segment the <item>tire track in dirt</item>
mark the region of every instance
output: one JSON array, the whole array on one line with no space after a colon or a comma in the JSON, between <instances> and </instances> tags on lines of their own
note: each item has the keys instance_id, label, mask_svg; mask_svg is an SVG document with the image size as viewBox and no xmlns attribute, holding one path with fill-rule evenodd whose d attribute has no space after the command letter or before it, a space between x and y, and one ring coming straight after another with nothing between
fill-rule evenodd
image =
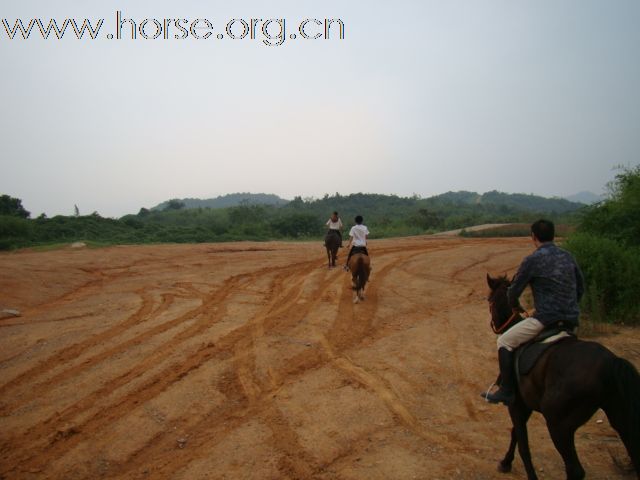
<instances>
[{"instance_id":1,"label":"tire track in dirt","mask_svg":"<svg viewBox=\"0 0 640 480\"><path fill-rule=\"evenodd\" d=\"M303 292L302 280L309 274L309 268L322 262L300 262L293 267L271 268L249 274L234 287L236 292L244 290L261 275L277 272L280 276L272 282L274 298L247 323L223 336L213 344L204 345L195 352L190 352L179 365L172 365L145 381L139 388L107 405L105 409L77 426L78 434L55 439L47 436L61 419L51 419L47 428L30 432L31 441L37 441L37 433L44 434L46 442L34 456L39 454L50 462L87 439L100 434L101 429L118 420L138 406L152 399L196 369L213 360L229 362L229 380L219 388L228 398L226 405L204 412L198 419L189 419L189 447L176 456L175 433L162 432L152 438L125 462L108 471L106 477L149 478L149 474L158 478L167 478L204 453L208 448L224 440L232 431L251 419L262 421L271 429L274 443L283 456L279 467L283 475L292 478L309 478L320 471L312 458L300 447L297 435L275 405L273 398L281 388L300 378L310 370L329 364L382 399L399 423L412 431L421 432L420 426L408 428L417 419L399 400L398 396L387 382L351 360L345 352L373 333L381 282L390 271L403 265L399 260L373 272L375 281L368 293L367 302L353 307L350 288L343 288L337 307L337 316L346 315L342 321L336 318L325 336L335 342L338 354L328 354L325 348L312 348L295 355L266 379L259 376L255 366L256 356L242 354L253 350L257 341L267 334L284 331L295 326L316 306L327 286L329 275L321 275L312 289ZM410 261L411 253L428 253L435 250L432 245L415 248L378 249L376 253L379 258L399 252L409 253L404 260ZM34 458L25 458L20 468L35 469L43 463ZM146 367L169 356L160 355L160 346L145 362ZM249 395L242 385L242 378L249 379L259 388ZM194 328L182 341L197 338L203 330ZM162 310L164 303L174 301L167 296L151 314ZM297 300L315 297L316 301L298 305ZM212 321L217 317L204 315L200 322ZM68 410L66 419L73 421L75 412ZM430 434L427 439L432 443L440 435ZM356 328L349 332L349 321ZM221 304L234 301L226 297ZM303 452L303 456L296 458L298 452ZM345 276L344 285L350 280Z\"/></svg>"},{"instance_id":2,"label":"tire track in dirt","mask_svg":"<svg viewBox=\"0 0 640 480\"><path fill-rule=\"evenodd\" d=\"M83 423L75 424L73 418L90 409L99 399L108 395L137 377L141 376L154 365L170 355L180 343L199 334L210 325L209 318L185 330L156 350L154 354L128 372L107 383L96 391L70 406L58 415L27 431L25 435L35 440L49 437L55 424L74 424L74 428L82 432L93 431L116 419L118 410L125 414L138 404L149 400L189 373L220 353L226 358L226 352L249 333L251 327L246 324L225 335L216 345L207 345L194 354L188 357L184 363L178 366L172 366L156 375L135 391L127 395L119 402L114 403L103 409ZM265 268L253 273L238 275L230 278L222 289L212 296L206 304L196 309L200 314L210 306L218 301L223 306L222 300L232 293L236 286L258 276L275 271L297 269L301 272L306 272L311 264L318 263L314 261L280 268ZM53 438L51 445L42 447L46 448L46 456L55 455L59 445L63 445L61 452L79 442L78 435L66 438ZM40 452L40 459L32 454L37 445L31 445L27 450L32 451L27 458L16 459L11 463L20 464L35 460L41 463L45 452ZM193 316L194 312L190 311L187 316ZM178 318L181 322L186 314ZM143 334L144 338L148 338L148 334Z\"/></svg>"},{"instance_id":3,"label":"tire track in dirt","mask_svg":"<svg viewBox=\"0 0 640 480\"><path fill-rule=\"evenodd\" d=\"M59 305L67 303L71 300L76 300L81 297L87 295L99 287L103 287L107 283L123 278L134 276L130 271L131 269L146 265L153 263L153 260L146 259L142 259L125 266L121 266L101 268L78 268L78 270L95 277L55 298L34 306L25 312L31 315L39 313L44 310L47 311Z\"/></svg>"},{"instance_id":4,"label":"tire track in dirt","mask_svg":"<svg viewBox=\"0 0 640 480\"><path fill-rule=\"evenodd\" d=\"M357 365L343 352L369 333L370 326L365 326L360 333L348 338L347 325L357 323L356 311L364 304L352 305L349 293L343 295L340 305L344 313L339 313L333 328L327 337L323 338L321 342L325 352L334 367L350 378L363 386L378 397L387 407L393 417L417 436L429 442L440 442L444 435L449 441L453 440L453 434L435 434L425 429L418 421L390 386L385 381L363 367ZM411 253L402 256L394 262L380 269L376 277L377 286L395 269L401 269L413 260L416 254L427 254L455 247L438 247L436 248L419 248L411 249ZM344 311L352 307L352 318L350 323L340 320L345 317ZM367 317L373 320L377 309L375 308L365 313ZM377 303L377 291L373 296ZM406 253L408 249L397 249Z\"/></svg>"},{"instance_id":5,"label":"tire track in dirt","mask_svg":"<svg viewBox=\"0 0 640 480\"><path fill-rule=\"evenodd\" d=\"M450 319L447 315L445 318L446 326L443 330L446 336L446 344L450 346L449 351L452 353L451 358L451 365L453 368L455 378L466 379L465 370L458 351L460 341L458 329L451 323ZM452 283L456 282L460 276L474 268L487 263L497 257L502 256L511 251L512 248L506 250L494 251L488 253L481 258L474 260L468 264L452 272L449 276L449 282ZM474 421L478 421L478 408L476 408L477 401L467 393L463 393L462 399L468 416ZM446 309L447 312L467 303L466 299L464 301L458 302L451 305ZM466 297L472 296L476 290L466 284L470 292ZM466 392L466 390L461 391Z\"/></svg>"},{"instance_id":6,"label":"tire track in dirt","mask_svg":"<svg viewBox=\"0 0 640 480\"><path fill-rule=\"evenodd\" d=\"M265 409L273 411L272 399L274 394L285 384L305 374L308 370L326 364L327 358L320 352L303 352L291 358L284 367L270 375L269 382L258 379L255 373L255 356L250 353L255 339L259 338L271 329L287 326L294 326L303 318L321 301L323 293L332 285L327 282L328 272L323 269L318 275L322 277L309 295L313 299L302 304L298 303L304 285L301 280L309 276L307 264L285 271L275 279L271 288L273 300L249 322L245 326L246 330L245 335L240 337L234 347L236 355L232 362L236 378L233 389L240 387L244 402L239 402L239 409L255 408L261 419L274 432L274 438L289 438L288 443L297 447L284 452L285 458L292 458L296 450L299 458L301 453L296 433L288 425L272 415L265 414ZM208 422L190 429L191 435L211 436L203 433L212 428ZM169 471L164 470L163 475L168 475L184 467L185 462L173 463ZM299 472L308 470L296 462L297 466L288 468ZM155 438L166 445L171 444L165 438ZM198 452L192 444L189 451ZM282 286L286 283L292 285L287 289ZM150 452L146 452L143 456L148 459ZM135 456L142 456L141 452L137 452ZM222 389L223 393L228 393L227 389ZM274 445L278 450L282 447ZM171 437L171 432L165 435Z\"/></svg>"},{"instance_id":7,"label":"tire track in dirt","mask_svg":"<svg viewBox=\"0 0 640 480\"><path fill-rule=\"evenodd\" d=\"M298 475L305 475L310 471L305 465L312 460L310 456L305 463L298 460L306 455L300 446L295 432L291 429L273 404L273 393L278 391L292 375L300 376L324 360L323 356L316 353L303 352L291 358L282 371L271 374L268 384L255 376L255 356L250 353L253 342L265 334L265 328L282 327L282 320L295 324L309 312L322 298L322 294L330 285L326 284L326 270L321 275L325 282L320 282L310 295L316 301L306 302L301 306L298 302L304 285L302 281L291 281L308 277L308 264L284 270L274 279L270 288L273 299L243 327L244 335L238 337L237 341L233 347L237 355L232 360L232 367L236 381L231 383L231 393L237 408L226 409L227 422L229 417L245 416L247 409L251 409L271 430L276 441L274 447L283 453L283 468ZM153 445L147 444L135 453L128 463L128 468L121 466L118 476L135 468L136 458L154 456L154 451L163 451L163 447L159 449L155 445L162 445L170 449L172 432L159 434L154 440ZM189 428L191 436L210 438L213 434L210 422L203 422ZM164 469L162 475L167 476L184 467L187 462L172 462L171 466ZM197 456L198 448L190 439L190 451L192 456ZM220 390L229 396L229 387ZM284 446L278 442L285 439ZM217 439L221 434L214 434ZM291 286L284 287L285 282Z\"/></svg>"},{"instance_id":8,"label":"tire track in dirt","mask_svg":"<svg viewBox=\"0 0 640 480\"><path fill-rule=\"evenodd\" d=\"M30 381L57 367L58 365L67 363L78 357L85 351L95 347L119 335L123 332L145 320L152 313L154 304L152 296L145 290L137 292L141 299L141 304L137 311L132 314L123 322L117 324L103 332L92 336L81 342L72 345L63 349L26 371L4 384L0 388L0 397L6 396L9 390L15 388L25 382ZM0 410L0 415L6 414L5 410Z\"/></svg>"},{"instance_id":9,"label":"tire track in dirt","mask_svg":"<svg viewBox=\"0 0 640 480\"><path fill-rule=\"evenodd\" d=\"M280 386L276 378L282 378L278 372L272 371L270 380L268 384L257 378L256 372L254 347L257 340L265 336L265 330L269 330L275 327L282 328L294 326L307 316L310 311L314 309L321 300L324 292L332 285L327 282L327 271L314 271L311 275L323 276L310 295L311 299L307 300L301 298L304 282L311 279L307 269L295 271L297 279L292 281L292 275L279 278L274 287L275 292L281 291L284 282L293 283L296 287L282 293L274 294L273 299L268 307L250 320L251 334L237 345L235 350L236 362L236 371L242 385L246 387L250 402L263 391L269 391Z\"/></svg>"},{"instance_id":10,"label":"tire track in dirt","mask_svg":"<svg viewBox=\"0 0 640 480\"><path fill-rule=\"evenodd\" d=\"M235 282L222 288L223 296L213 295L209 296L195 289L191 289L196 293L193 297L182 294L163 294L161 304L154 310L152 296L147 293L143 300L143 306L125 322L117 325L108 331L98 335L98 338L92 337L85 343L70 347L44 361L40 367L42 371L30 372L21 375L18 384L26 378L30 380L46 372L79 356L81 352L121 335L127 330L144 322L152 315L156 316L168 309L175 298L198 298L202 301L201 305L180 315L173 319L144 331L132 338L87 359L81 363L68 368L43 382L37 385L42 388L49 388L77 375L83 371L91 368L146 341L151 337L165 332L179 325L186 320L196 317L206 312L211 305L223 300L227 296L233 293ZM184 337L183 333L165 343L164 353L170 353L169 346ZM21 396L20 404L37 396L37 390L33 390L33 396ZM10 405L6 404L0 410L0 414L6 414ZM184 289L187 284L183 282L179 287ZM0 396L3 392L4 385L0 390Z\"/></svg>"},{"instance_id":11,"label":"tire track in dirt","mask_svg":"<svg viewBox=\"0 0 640 480\"><path fill-rule=\"evenodd\" d=\"M314 355L304 352L291 359L284 371L279 371L274 376L280 380L267 386L254 377L255 367L255 357L245 352L253 345L255 331L250 335L246 336L252 340L241 339L242 347L237 349L243 362L235 367L237 381L250 407L257 409L252 415L257 415L275 432L284 432L294 445L298 445L297 436L286 423L270 421L268 414L265 420L265 409L272 409L269 405L275 393L285 384L305 374L308 370L322 366L335 361L333 354L328 354L324 351ZM350 373L350 377L380 396L394 414L403 420L402 423L423 438L433 441L440 437L417 427L415 420L393 392L385 386L383 381L358 367L349 368L347 359L342 358L337 360L344 373ZM282 305L277 295L270 308L274 309L275 304L280 308L265 315L261 312L259 321L253 320L254 325L261 325L263 330L266 322L277 320L279 315L285 315L288 324L294 324L308 313L321 298L321 294L328 286L321 286L313 295L317 300L305 306L304 311L292 312L287 310L300 308L296 301L299 297L293 296ZM377 300L374 289L368 289L368 303L354 306L351 301L351 288L344 288L339 304L343 311L338 313L337 317L344 317L344 312L351 310L352 316L351 327L353 327L353 315L354 307L363 310L370 305L368 318L373 319L376 310ZM338 343L343 347L351 346L363 338L370 328L370 324L366 325L349 338ZM170 475L186 465L197 454L198 448L191 445L192 456L187 460L172 464L171 468L163 470L163 475ZM199 425L190 429L191 434L207 437L218 436L211 432L209 425ZM402 267L403 260L378 270L375 278L378 283L394 268ZM428 253L443 248L426 248L422 247L403 257L404 261L409 261L416 251ZM301 478L309 478L308 468L301 469L299 464L295 470L299 473L306 472ZM350 275L343 280L345 284L350 285ZM312 465L314 471L318 472L319 465ZM150 451L143 455L148 461ZM296 450L299 454L304 450Z\"/></svg>"}]
</instances>

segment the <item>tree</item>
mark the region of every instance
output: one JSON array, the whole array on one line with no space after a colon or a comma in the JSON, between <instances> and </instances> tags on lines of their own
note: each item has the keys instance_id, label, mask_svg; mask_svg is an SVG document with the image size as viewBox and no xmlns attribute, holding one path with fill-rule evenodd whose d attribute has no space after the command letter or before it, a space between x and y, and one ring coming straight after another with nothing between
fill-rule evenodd
<instances>
[{"instance_id":1,"label":"tree","mask_svg":"<svg viewBox=\"0 0 640 480\"><path fill-rule=\"evenodd\" d=\"M443 218L436 213L425 208L420 208L413 216L411 219L416 225L425 230L440 228L444 222Z\"/></svg>"},{"instance_id":2,"label":"tree","mask_svg":"<svg viewBox=\"0 0 640 480\"><path fill-rule=\"evenodd\" d=\"M8 195L2 195L0 198L0 215L13 216L26 219L30 217L30 212L25 209L22 205L22 201L20 199L12 197Z\"/></svg>"},{"instance_id":3,"label":"tree","mask_svg":"<svg viewBox=\"0 0 640 480\"><path fill-rule=\"evenodd\" d=\"M74 216L77 217L80 215L80 212L78 207L77 204L74 204Z\"/></svg>"},{"instance_id":4,"label":"tree","mask_svg":"<svg viewBox=\"0 0 640 480\"><path fill-rule=\"evenodd\" d=\"M185 203L181 201L178 199L172 199L168 201L166 207L162 210L166 211L171 210L180 210L185 208L186 207Z\"/></svg>"},{"instance_id":5,"label":"tree","mask_svg":"<svg viewBox=\"0 0 640 480\"><path fill-rule=\"evenodd\" d=\"M595 234L614 239L628 245L640 246L640 164L634 168L622 168L614 180L608 185L609 193L609 198L604 201L587 208L580 226L581 231Z\"/></svg>"}]
</instances>

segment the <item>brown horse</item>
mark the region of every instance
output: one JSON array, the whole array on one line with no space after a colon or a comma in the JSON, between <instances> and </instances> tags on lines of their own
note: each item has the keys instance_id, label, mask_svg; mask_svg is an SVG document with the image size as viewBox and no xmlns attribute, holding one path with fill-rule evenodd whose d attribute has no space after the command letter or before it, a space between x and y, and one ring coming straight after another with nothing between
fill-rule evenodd
<instances>
[{"instance_id":1,"label":"brown horse","mask_svg":"<svg viewBox=\"0 0 640 480\"><path fill-rule=\"evenodd\" d=\"M511 442L504 459L499 463L498 470L503 473L510 472L517 444L529 480L538 479L532 463L528 442L527 421L534 410L544 415L552 441L564 460L567 479L584 479L585 472L577 456L574 440L575 431L590 419L600 407L605 411L611 425L618 432L640 479L640 375L631 363L617 356L600 344L571 338L563 340L547 349L541 356L528 374L520 376L515 401L508 409L512 421ZM489 297L493 331L502 331L507 322L516 322L523 318L514 317L507 301L507 292L510 282L506 277L493 278L487 275L487 281L491 291Z\"/></svg>"},{"instance_id":2,"label":"brown horse","mask_svg":"<svg viewBox=\"0 0 640 480\"><path fill-rule=\"evenodd\" d=\"M368 255L364 253L354 253L349 260L348 266L352 276L352 288L354 291L353 303L359 303L359 301L364 300L364 290L370 274L370 259Z\"/></svg>"},{"instance_id":3,"label":"brown horse","mask_svg":"<svg viewBox=\"0 0 640 480\"><path fill-rule=\"evenodd\" d=\"M336 266L337 252L341 245L341 241L340 234L337 230L329 230L325 237L325 245L327 253L328 261L328 268L332 268Z\"/></svg>"}]
</instances>

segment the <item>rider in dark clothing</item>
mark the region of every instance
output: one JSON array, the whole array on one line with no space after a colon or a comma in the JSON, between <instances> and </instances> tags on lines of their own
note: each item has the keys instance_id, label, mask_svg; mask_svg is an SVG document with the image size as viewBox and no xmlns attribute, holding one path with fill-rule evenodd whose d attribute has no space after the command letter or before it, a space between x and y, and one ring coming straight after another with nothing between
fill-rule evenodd
<instances>
[{"instance_id":1,"label":"rider in dark clothing","mask_svg":"<svg viewBox=\"0 0 640 480\"><path fill-rule=\"evenodd\" d=\"M531 236L536 248L535 252L523 260L507 293L509 303L514 312L524 312L518 299L526 287L530 284L533 295L535 311L532 315L515 324L497 339L500 373L502 380L500 387L495 393L482 394L489 402L511 404L515 397L515 374L513 366L514 349L533 339L546 327L559 322L563 322L577 328L579 313L579 302L584 292L584 285L582 273L570 253L556 246L553 242L555 232L553 222L545 220L540 220L531 225Z\"/></svg>"},{"instance_id":2,"label":"rider in dark clothing","mask_svg":"<svg viewBox=\"0 0 640 480\"><path fill-rule=\"evenodd\" d=\"M545 326L561 321L568 322L577 328L579 315L579 302L584 292L583 278L580 270L570 253L560 248L552 242L546 242L541 244L535 252L524 259L514 279L507 292L509 303L512 309L522 310L518 299L527 285L531 285L534 295L535 318Z\"/></svg>"}]
</instances>

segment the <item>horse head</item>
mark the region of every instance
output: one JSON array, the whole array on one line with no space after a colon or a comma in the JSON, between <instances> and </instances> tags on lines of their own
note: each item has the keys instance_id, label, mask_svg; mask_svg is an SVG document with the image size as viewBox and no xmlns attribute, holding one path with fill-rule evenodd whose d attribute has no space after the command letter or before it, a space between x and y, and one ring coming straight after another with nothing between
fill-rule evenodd
<instances>
[{"instance_id":1,"label":"horse head","mask_svg":"<svg viewBox=\"0 0 640 480\"><path fill-rule=\"evenodd\" d=\"M490 289L487 299L489 303L489 308L491 315L491 327L495 333L502 333L513 320L515 315L512 311L508 304L507 291L511 283L506 275L493 278L487 273L487 283Z\"/></svg>"}]
</instances>

